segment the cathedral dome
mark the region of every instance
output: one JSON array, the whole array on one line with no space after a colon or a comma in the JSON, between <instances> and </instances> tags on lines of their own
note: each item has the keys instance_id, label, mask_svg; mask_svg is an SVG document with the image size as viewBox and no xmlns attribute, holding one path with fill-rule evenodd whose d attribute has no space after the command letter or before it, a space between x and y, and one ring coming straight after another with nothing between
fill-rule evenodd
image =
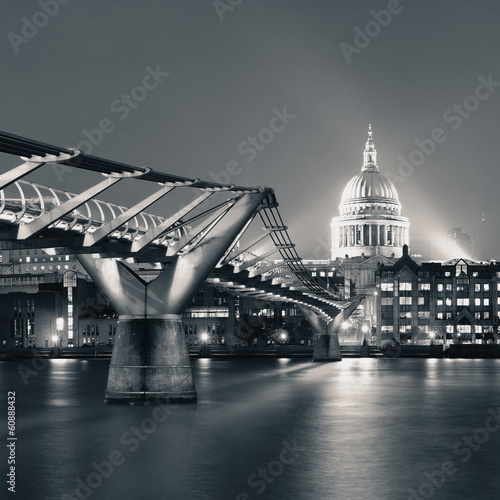
<instances>
[{"instance_id":1,"label":"cathedral dome","mask_svg":"<svg viewBox=\"0 0 500 500\"><path fill-rule=\"evenodd\" d=\"M377 170L367 170L358 174L351 179L346 186L342 195L341 204L352 202L371 201L379 201L399 203L398 195L394 184Z\"/></svg>"},{"instance_id":2,"label":"cathedral dome","mask_svg":"<svg viewBox=\"0 0 500 500\"><path fill-rule=\"evenodd\" d=\"M370 124L364 152L364 160L361 172L354 176L346 185L343 192L341 202L339 207L341 215L351 215L362 214L375 211L379 213L396 214L401 214L401 206L397 191L392 181L380 173L377 163L376 157L377 153L373 141L371 126Z\"/></svg>"},{"instance_id":3,"label":"cathedral dome","mask_svg":"<svg viewBox=\"0 0 500 500\"><path fill-rule=\"evenodd\" d=\"M364 159L361 171L350 180L345 187L339 208L340 212L339 216L332 219L332 259L359 258L368 258L375 255L382 255L389 258L401 257L403 246L409 242L409 220L401 215L402 208L397 191L392 181L380 172L376 161L377 153L373 142L371 124L368 130L368 136L363 154Z\"/></svg>"}]
</instances>

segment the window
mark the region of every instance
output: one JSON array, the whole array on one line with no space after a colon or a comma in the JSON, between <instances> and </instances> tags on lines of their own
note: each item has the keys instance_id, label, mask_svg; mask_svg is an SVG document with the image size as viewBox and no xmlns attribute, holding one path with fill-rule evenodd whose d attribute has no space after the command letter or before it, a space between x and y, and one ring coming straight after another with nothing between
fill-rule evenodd
<instances>
[{"instance_id":1,"label":"window","mask_svg":"<svg viewBox=\"0 0 500 500\"><path fill-rule=\"evenodd\" d=\"M453 325L446 325L446 333L453 333Z\"/></svg>"},{"instance_id":2,"label":"window","mask_svg":"<svg viewBox=\"0 0 500 500\"><path fill-rule=\"evenodd\" d=\"M480 325L475 325L475 333L482 333L482 326Z\"/></svg>"},{"instance_id":3,"label":"window","mask_svg":"<svg viewBox=\"0 0 500 500\"><path fill-rule=\"evenodd\" d=\"M438 299L437 302L437 306L443 306L443 301L442 299Z\"/></svg>"},{"instance_id":4,"label":"window","mask_svg":"<svg viewBox=\"0 0 500 500\"><path fill-rule=\"evenodd\" d=\"M426 290L430 291L430 283L420 283L419 286L419 290Z\"/></svg>"},{"instance_id":5,"label":"window","mask_svg":"<svg viewBox=\"0 0 500 500\"><path fill-rule=\"evenodd\" d=\"M384 306L388 306L393 304L393 298L391 297L382 297L381 300L381 305Z\"/></svg>"},{"instance_id":6,"label":"window","mask_svg":"<svg viewBox=\"0 0 500 500\"><path fill-rule=\"evenodd\" d=\"M384 291L393 291L393 283L381 283L381 290ZM500 291L500 288L499 289Z\"/></svg>"},{"instance_id":7,"label":"window","mask_svg":"<svg viewBox=\"0 0 500 500\"><path fill-rule=\"evenodd\" d=\"M451 276L451 272L447 271L446 273L445 271L445 277L450 277Z\"/></svg>"},{"instance_id":8,"label":"window","mask_svg":"<svg viewBox=\"0 0 500 500\"><path fill-rule=\"evenodd\" d=\"M480 320L481 318L481 313L479 312L475 312L475 318L476 320Z\"/></svg>"},{"instance_id":9,"label":"window","mask_svg":"<svg viewBox=\"0 0 500 500\"><path fill-rule=\"evenodd\" d=\"M411 297L407 297L401 296L400 299L399 303L402 305L411 305L412 303L412 299Z\"/></svg>"},{"instance_id":10,"label":"window","mask_svg":"<svg viewBox=\"0 0 500 500\"><path fill-rule=\"evenodd\" d=\"M418 305L420 306L425 304L425 298L423 297L418 297Z\"/></svg>"},{"instance_id":11,"label":"window","mask_svg":"<svg viewBox=\"0 0 500 500\"><path fill-rule=\"evenodd\" d=\"M443 288L443 284L442 283L438 283L437 286L437 290L438 292L442 292L444 287Z\"/></svg>"},{"instance_id":12,"label":"window","mask_svg":"<svg viewBox=\"0 0 500 500\"><path fill-rule=\"evenodd\" d=\"M480 306L481 304L481 299L479 298L475 298L475 306Z\"/></svg>"},{"instance_id":13,"label":"window","mask_svg":"<svg viewBox=\"0 0 500 500\"><path fill-rule=\"evenodd\" d=\"M443 317L443 312L438 312L436 317L438 318L436 319L441 319L442 321Z\"/></svg>"},{"instance_id":14,"label":"window","mask_svg":"<svg viewBox=\"0 0 500 500\"><path fill-rule=\"evenodd\" d=\"M451 298L446 298L446 306L451 306L452 304Z\"/></svg>"},{"instance_id":15,"label":"window","mask_svg":"<svg viewBox=\"0 0 500 500\"><path fill-rule=\"evenodd\" d=\"M457 301L457 305L460 306L469 306L469 299L467 298L458 298Z\"/></svg>"},{"instance_id":16,"label":"window","mask_svg":"<svg viewBox=\"0 0 500 500\"><path fill-rule=\"evenodd\" d=\"M411 291L412 289L412 284L408 282L400 282L399 285L399 290L402 291Z\"/></svg>"},{"instance_id":17,"label":"window","mask_svg":"<svg viewBox=\"0 0 500 500\"><path fill-rule=\"evenodd\" d=\"M497 291L500 291L500 282L498 283L497 284Z\"/></svg>"},{"instance_id":18,"label":"window","mask_svg":"<svg viewBox=\"0 0 500 500\"><path fill-rule=\"evenodd\" d=\"M483 314L483 319L489 319L490 315L491 314L487 311L486 310Z\"/></svg>"},{"instance_id":19,"label":"window","mask_svg":"<svg viewBox=\"0 0 500 500\"><path fill-rule=\"evenodd\" d=\"M483 290L486 292L490 290L490 285L488 283L484 283L483 286Z\"/></svg>"},{"instance_id":20,"label":"window","mask_svg":"<svg viewBox=\"0 0 500 500\"><path fill-rule=\"evenodd\" d=\"M481 285L478 283L477 282L474 286L474 291L476 292L480 292L481 288Z\"/></svg>"},{"instance_id":21,"label":"window","mask_svg":"<svg viewBox=\"0 0 500 500\"><path fill-rule=\"evenodd\" d=\"M446 291L452 291L452 284L448 283L447 285L446 283Z\"/></svg>"},{"instance_id":22,"label":"window","mask_svg":"<svg viewBox=\"0 0 500 500\"><path fill-rule=\"evenodd\" d=\"M483 300L483 304L484 306L488 306L490 305L490 301L489 298L484 298Z\"/></svg>"}]
</instances>

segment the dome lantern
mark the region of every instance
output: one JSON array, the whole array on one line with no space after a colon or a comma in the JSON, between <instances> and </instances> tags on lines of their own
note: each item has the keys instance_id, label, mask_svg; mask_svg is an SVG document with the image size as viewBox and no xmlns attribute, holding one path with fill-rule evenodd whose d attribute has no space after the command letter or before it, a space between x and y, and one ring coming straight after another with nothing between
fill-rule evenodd
<instances>
[{"instance_id":1,"label":"dome lantern","mask_svg":"<svg viewBox=\"0 0 500 500\"><path fill-rule=\"evenodd\" d=\"M377 162L376 158L377 154L373 141L371 124L369 124L368 133L368 138L365 145L365 149L363 153L364 159L363 165L362 167L362 171L371 170L379 171L378 170Z\"/></svg>"}]
</instances>

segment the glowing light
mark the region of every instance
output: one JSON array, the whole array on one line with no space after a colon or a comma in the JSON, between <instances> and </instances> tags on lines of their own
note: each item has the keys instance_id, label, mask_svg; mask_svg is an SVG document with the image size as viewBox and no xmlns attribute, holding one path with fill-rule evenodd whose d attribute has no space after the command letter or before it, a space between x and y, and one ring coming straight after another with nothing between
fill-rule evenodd
<instances>
[{"instance_id":1,"label":"glowing light","mask_svg":"<svg viewBox=\"0 0 500 500\"><path fill-rule=\"evenodd\" d=\"M58 331L63 330L64 326L64 318L60 317L59 316L56 320L56 328Z\"/></svg>"},{"instance_id":2,"label":"glowing light","mask_svg":"<svg viewBox=\"0 0 500 500\"><path fill-rule=\"evenodd\" d=\"M201 336L202 341L205 342L207 341L209 337L207 333L203 333Z\"/></svg>"},{"instance_id":3,"label":"glowing light","mask_svg":"<svg viewBox=\"0 0 500 500\"><path fill-rule=\"evenodd\" d=\"M345 322L342 322L341 328L345 330L349 327L349 322L347 321L343 321Z\"/></svg>"},{"instance_id":4,"label":"glowing light","mask_svg":"<svg viewBox=\"0 0 500 500\"><path fill-rule=\"evenodd\" d=\"M287 339L287 334L283 332L280 334L280 338L283 342L284 341Z\"/></svg>"},{"instance_id":5,"label":"glowing light","mask_svg":"<svg viewBox=\"0 0 500 500\"><path fill-rule=\"evenodd\" d=\"M361 329L363 333L367 333L369 329L368 325L364 324L366 325L363 325Z\"/></svg>"},{"instance_id":6,"label":"glowing light","mask_svg":"<svg viewBox=\"0 0 500 500\"><path fill-rule=\"evenodd\" d=\"M55 343L57 342L58 338L58 336L57 335L53 335L52 337L52 341Z\"/></svg>"}]
</instances>

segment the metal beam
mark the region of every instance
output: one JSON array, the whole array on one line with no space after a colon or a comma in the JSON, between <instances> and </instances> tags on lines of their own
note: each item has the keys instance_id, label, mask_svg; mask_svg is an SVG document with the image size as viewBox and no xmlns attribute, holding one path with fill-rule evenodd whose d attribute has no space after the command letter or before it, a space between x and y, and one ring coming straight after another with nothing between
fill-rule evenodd
<instances>
[{"instance_id":1,"label":"metal beam","mask_svg":"<svg viewBox=\"0 0 500 500\"><path fill-rule=\"evenodd\" d=\"M166 232L169 228L178 222L187 214L193 210L208 198L213 195L213 192L206 192L197 198L160 224L156 227L149 230L139 239L134 241L132 245L132 251L136 253Z\"/></svg>"},{"instance_id":2,"label":"metal beam","mask_svg":"<svg viewBox=\"0 0 500 500\"><path fill-rule=\"evenodd\" d=\"M239 249L236 253L232 255L228 255L224 261L223 260L222 265L228 264L230 262L245 252L268 236L269 236L269 232L258 236L253 240L245 247L243 249Z\"/></svg>"},{"instance_id":3,"label":"metal beam","mask_svg":"<svg viewBox=\"0 0 500 500\"><path fill-rule=\"evenodd\" d=\"M177 254L189 245L191 245L194 241L198 239L197 244L205 237L226 214L228 212L229 208L224 207L223 209L219 209L218 213L210 219L204 221L194 228L187 234L180 238L179 241L167 249L167 256L172 256ZM193 248L197 246L194 244Z\"/></svg>"},{"instance_id":4,"label":"metal beam","mask_svg":"<svg viewBox=\"0 0 500 500\"><path fill-rule=\"evenodd\" d=\"M17 239L23 240L31 237L37 234L49 226L75 209L89 201L95 196L120 181L123 177L108 177L103 181L79 194L55 208L38 217L29 223L18 223Z\"/></svg>"},{"instance_id":5,"label":"metal beam","mask_svg":"<svg viewBox=\"0 0 500 500\"><path fill-rule=\"evenodd\" d=\"M21 158L26 160L24 163L0 175L0 189L3 189L30 173L36 170L47 163L55 163L67 160L71 158L75 157L79 154L79 150L73 154L66 154L62 153L59 155L32 156L31 158Z\"/></svg>"},{"instance_id":6,"label":"metal beam","mask_svg":"<svg viewBox=\"0 0 500 500\"><path fill-rule=\"evenodd\" d=\"M164 186L159 190L129 209L124 212L109 222L103 225L92 233L86 233L83 245L87 247L95 244L111 234L121 226L133 218L138 214L160 199L174 189L174 187Z\"/></svg>"}]
</instances>

